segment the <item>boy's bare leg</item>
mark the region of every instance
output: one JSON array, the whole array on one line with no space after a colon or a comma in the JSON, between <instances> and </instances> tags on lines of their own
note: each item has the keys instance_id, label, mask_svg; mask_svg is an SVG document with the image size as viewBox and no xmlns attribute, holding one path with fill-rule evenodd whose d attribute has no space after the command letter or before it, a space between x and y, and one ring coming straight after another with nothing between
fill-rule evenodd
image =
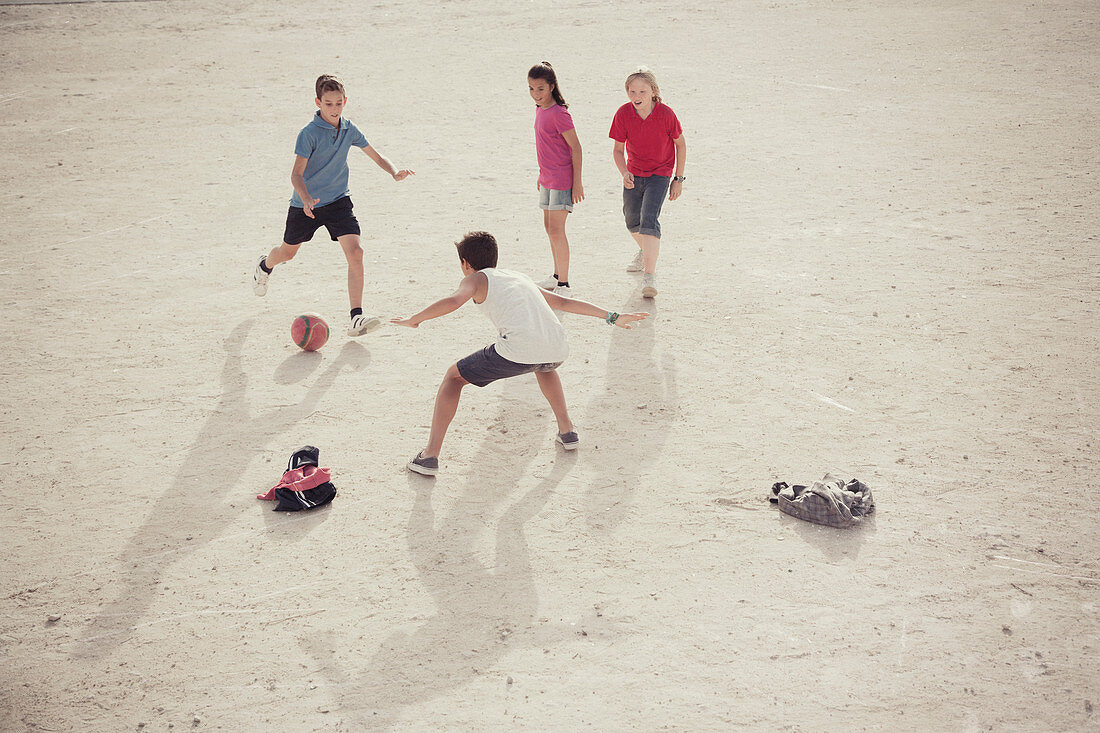
<instances>
[{"instance_id":1,"label":"boy's bare leg","mask_svg":"<svg viewBox=\"0 0 1100 733\"><path fill-rule=\"evenodd\" d=\"M568 282L569 278L569 245L565 230L565 224L569 212L565 210L544 211L544 226L549 239L554 263L554 270L559 281Z\"/></svg>"},{"instance_id":2,"label":"boy's bare leg","mask_svg":"<svg viewBox=\"0 0 1100 733\"><path fill-rule=\"evenodd\" d=\"M644 260L644 272L654 275L660 247L660 238L652 235L647 235L639 233L632 233L633 238L635 239L642 251Z\"/></svg>"},{"instance_id":3,"label":"boy's bare leg","mask_svg":"<svg viewBox=\"0 0 1100 733\"><path fill-rule=\"evenodd\" d=\"M573 431L574 426L569 417L561 381L558 374L556 370L545 372L535 372L540 389L550 405L556 419L559 433L563 434Z\"/></svg>"},{"instance_id":4,"label":"boy's bare leg","mask_svg":"<svg viewBox=\"0 0 1100 733\"><path fill-rule=\"evenodd\" d=\"M291 245L284 243L279 243L281 244L272 249L265 259L265 264L269 269L273 268L277 265L288 261L294 258L300 248L300 245Z\"/></svg>"},{"instance_id":5,"label":"boy's bare leg","mask_svg":"<svg viewBox=\"0 0 1100 733\"><path fill-rule=\"evenodd\" d=\"M459 373L457 369L457 364L452 364L447 371L437 393L427 447L420 453L423 458L438 457L446 432L456 413L463 387L469 384Z\"/></svg>"},{"instance_id":6,"label":"boy's bare leg","mask_svg":"<svg viewBox=\"0 0 1100 733\"><path fill-rule=\"evenodd\" d=\"M364 280L363 251L360 244L360 236L355 234L348 234L338 237L338 241L345 255L348 265L348 286L349 302L352 309L362 307Z\"/></svg>"}]
</instances>

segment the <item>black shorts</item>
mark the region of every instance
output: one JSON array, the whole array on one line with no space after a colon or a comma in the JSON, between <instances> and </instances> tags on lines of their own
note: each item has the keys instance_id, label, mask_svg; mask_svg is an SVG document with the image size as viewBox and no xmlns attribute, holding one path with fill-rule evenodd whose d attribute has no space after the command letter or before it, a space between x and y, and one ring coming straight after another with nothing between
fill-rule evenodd
<instances>
[{"instance_id":1,"label":"black shorts","mask_svg":"<svg viewBox=\"0 0 1100 733\"><path fill-rule=\"evenodd\" d=\"M353 206L350 196L345 196L331 203L313 209L314 218L307 217L301 207L289 207L283 239L283 242L289 245L297 245L312 239L317 229L323 225L328 231L332 240L337 241L338 237L349 234L361 234L359 223L353 214Z\"/></svg>"},{"instance_id":2,"label":"black shorts","mask_svg":"<svg viewBox=\"0 0 1100 733\"><path fill-rule=\"evenodd\" d=\"M501 357L497 352L494 345L490 345L459 360L456 365L460 376L468 382L478 387L483 387L497 380L534 372L543 372L554 371L562 362L539 364L520 364Z\"/></svg>"}]
</instances>

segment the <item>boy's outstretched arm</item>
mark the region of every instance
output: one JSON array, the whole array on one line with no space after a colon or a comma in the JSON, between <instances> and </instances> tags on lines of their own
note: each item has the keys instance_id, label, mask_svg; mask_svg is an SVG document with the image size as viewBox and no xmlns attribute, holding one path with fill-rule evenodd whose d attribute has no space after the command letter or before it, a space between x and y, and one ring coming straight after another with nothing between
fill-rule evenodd
<instances>
[{"instance_id":1,"label":"boy's outstretched arm","mask_svg":"<svg viewBox=\"0 0 1100 733\"><path fill-rule=\"evenodd\" d=\"M408 318L391 318L391 324L416 328L424 321L451 313L473 297L479 284L479 280L487 282L486 276L479 272L473 272L462 280L457 290L451 295L441 299L430 305L418 313Z\"/></svg>"},{"instance_id":2,"label":"boy's outstretched arm","mask_svg":"<svg viewBox=\"0 0 1100 733\"><path fill-rule=\"evenodd\" d=\"M618 314L598 307L588 302L561 296L551 292L542 290L542 294L547 303L552 309L577 314L602 318L610 324L627 329L631 329L629 323L647 318L649 314L645 312Z\"/></svg>"},{"instance_id":3,"label":"boy's outstretched arm","mask_svg":"<svg viewBox=\"0 0 1100 733\"><path fill-rule=\"evenodd\" d=\"M379 166L383 170L392 176L396 182L403 180L410 175L414 175L416 173L409 169L405 169L397 170L390 161L371 146L362 147L365 154Z\"/></svg>"}]
</instances>

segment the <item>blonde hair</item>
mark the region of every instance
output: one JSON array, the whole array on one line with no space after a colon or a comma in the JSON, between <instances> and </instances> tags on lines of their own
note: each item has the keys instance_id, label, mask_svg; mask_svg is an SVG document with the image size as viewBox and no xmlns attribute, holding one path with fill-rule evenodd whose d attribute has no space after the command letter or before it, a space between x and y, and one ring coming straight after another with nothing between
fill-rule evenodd
<instances>
[{"instance_id":1,"label":"blonde hair","mask_svg":"<svg viewBox=\"0 0 1100 733\"><path fill-rule=\"evenodd\" d=\"M628 76L623 88L629 87L632 82L639 80L643 81L651 87L653 94L654 102L661 102L660 91L659 86L652 71L645 67L641 67Z\"/></svg>"}]
</instances>

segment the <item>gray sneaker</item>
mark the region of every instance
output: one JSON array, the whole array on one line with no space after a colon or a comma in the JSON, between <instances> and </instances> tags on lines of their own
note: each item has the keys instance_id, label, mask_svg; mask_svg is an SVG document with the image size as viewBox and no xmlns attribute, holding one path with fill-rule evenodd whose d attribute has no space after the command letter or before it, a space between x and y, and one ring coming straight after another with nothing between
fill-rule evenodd
<instances>
[{"instance_id":1,"label":"gray sneaker","mask_svg":"<svg viewBox=\"0 0 1100 733\"><path fill-rule=\"evenodd\" d=\"M658 292L654 275L650 273L646 273L643 277L642 296L646 298L654 298Z\"/></svg>"},{"instance_id":2,"label":"gray sneaker","mask_svg":"<svg viewBox=\"0 0 1100 733\"><path fill-rule=\"evenodd\" d=\"M438 472L438 457L422 457L421 452L407 464L408 470L427 476L435 476Z\"/></svg>"},{"instance_id":3,"label":"gray sneaker","mask_svg":"<svg viewBox=\"0 0 1100 733\"><path fill-rule=\"evenodd\" d=\"M576 450L579 444L579 436L574 430L566 433L558 433L556 437L556 442L560 444L565 450L569 451Z\"/></svg>"},{"instance_id":4,"label":"gray sneaker","mask_svg":"<svg viewBox=\"0 0 1100 733\"><path fill-rule=\"evenodd\" d=\"M644 257L641 249L639 248L632 261L626 268L626 272L640 272L644 270Z\"/></svg>"},{"instance_id":5,"label":"gray sneaker","mask_svg":"<svg viewBox=\"0 0 1100 733\"><path fill-rule=\"evenodd\" d=\"M258 296L265 296L267 289L267 285L270 273L266 272L261 268L261 264L266 260L266 254L258 260L253 273L253 281L254 293Z\"/></svg>"},{"instance_id":6,"label":"gray sneaker","mask_svg":"<svg viewBox=\"0 0 1100 733\"><path fill-rule=\"evenodd\" d=\"M356 316L352 317L348 331L348 335L353 337L362 335L378 329L382 324L382 319L377 316L369 316L361 314Z\"/></svg>"}]
</instances>

